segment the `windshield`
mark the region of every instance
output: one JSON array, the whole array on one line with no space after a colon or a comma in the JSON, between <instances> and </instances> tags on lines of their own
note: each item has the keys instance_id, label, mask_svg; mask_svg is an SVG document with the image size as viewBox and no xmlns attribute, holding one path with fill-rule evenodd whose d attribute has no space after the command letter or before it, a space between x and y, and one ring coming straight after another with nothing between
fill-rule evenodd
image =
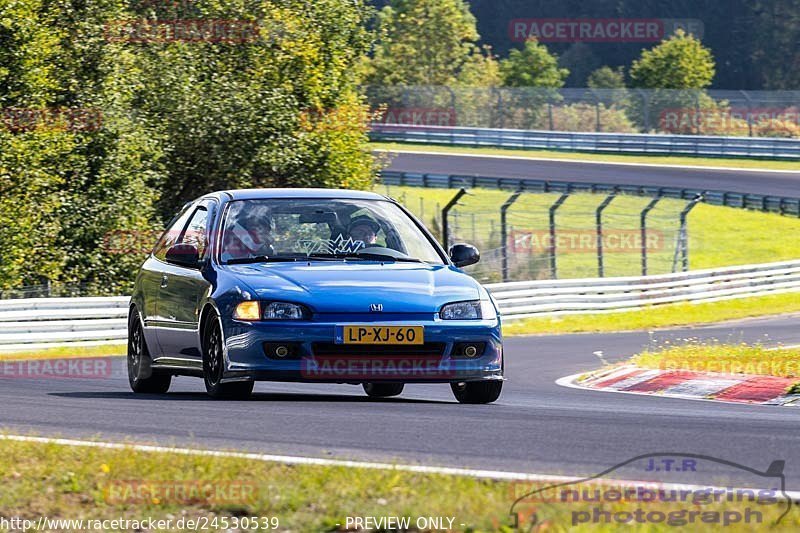
<instances>
[{"instance_id":1,"label":"windshield","mask_svg":"<svg viewBox=\"0 0 800 533\"><path fill-rule=\"evenodd\" d=\"M219 259L224 263L236 263L260 261L302 260L313 257L322 260L361 260L416 261L443 265L442 258L428 238L405 212L392 202L380 200L293 198L276 199L240 200L230 202L223 224Z\"/></svg>"}]
</instances>

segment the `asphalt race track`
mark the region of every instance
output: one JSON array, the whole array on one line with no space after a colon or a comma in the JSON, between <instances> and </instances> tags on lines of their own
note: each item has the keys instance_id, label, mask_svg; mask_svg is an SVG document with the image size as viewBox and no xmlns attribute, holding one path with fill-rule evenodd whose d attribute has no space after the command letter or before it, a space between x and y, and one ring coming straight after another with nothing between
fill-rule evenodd
<instances>
[{"instance_id":1,"label":"asphalt race track","mask_svg":"<svg viewBox=\"0 0 800 533\"><path fill-rule=\"evenodd\" d=\"M682 168L647 165L600 163L588 163L577 161L551 161L519 158L468 156L441 154L393 153L387 170L420 173L543 179L596 183L645 185L690 188L793 197L800 197L800 164L797 171L776 171L694 168ZM586 159L591 161L591 155L587 154Z\"/></svg>"},{"instance_id":2,"label":"asphalt race track","mask_svg":"<svg viewBox=\"0 0 800 533\"><path fill-rule=\"evenodd\" d=\"M555 385L555 379L600 366L595 351L601 350L610 362L635 353L650 343L690 336L728 341L800 343L797 316L739 322L716 327L646 333L593 334L508 338L506 344L508 382L499 401L494 405L474 406L455 404L447 385L409 385L401 398L371 401L356 386L260 383L252 400L232 402L212 401L205 396L200 379L177 378L169 395L135 395L128 389L122 357L115 359L115 376L98 379L28 379L0 377L0 428L10 433L70 437L97 437L114 441L133 439L139 442L246 450L281 454L383 461L548 474L591 475L640 454L663 452L706 454L764 471L773 459L786 459L787 490L800 490L800 408L736 405L571 389ZM745 487L754 485L743 473L701 472L702 483L720 483L719 476ZM611 477L642 479L640 473L620 471Z\"/></svg>"}]
</instances>

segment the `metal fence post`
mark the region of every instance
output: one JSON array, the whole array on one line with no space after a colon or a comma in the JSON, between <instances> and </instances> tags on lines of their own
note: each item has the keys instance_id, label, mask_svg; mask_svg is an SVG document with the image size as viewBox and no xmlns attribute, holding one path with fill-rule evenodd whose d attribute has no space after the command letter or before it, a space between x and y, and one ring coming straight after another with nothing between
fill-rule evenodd
<instances>
[{"instance_id":1,"label":"metal fence post","mask_svg":"<svg viewBox=\"0 0 800 533\"><path fill-rule=\"evenodd\" d=\"M442 210L442 238L445 249L449 249L449 239L448 216L449 211L456 205L461 197L467 193L466 189L462 188L456 194L445 206Z\"/></svg>"},{"instance_id":2,"label":"metal fence post","mask_svg":"<svg viewBox=\"0 0 800 533\"><path fill-rule=\"evenodd\" d=\"M655 196L640 213L640 225L641 247L641 258L642 276L646 276L648 267L647 260L647 234L646 219L647 215L656 205L661 200L661 196Z\"/></svg>"},{"instance_id":3,"label":"metal fence post","mask_svg":"<svg viewBox=\"0 0 800 533\"><path fill-rule=\"evenodd\" d=\"M642 89L638 89L636 92L639 96L642 106L644 123L643 132L648 133L650 129L650 106L649 108L650 100L649 95L646 91Z\"/></svg>"},{"instance_id":4,"label":"metal fence post","mask_svg":"<svg viewBox=\"0 0 800 533\"><path fill-rule=\"evenodd\" d=\"M508 245L507 241L508 237L507 228L507 211L523 192L521 189L513 193L505 202L501 207L500 211L501 239L501 243L500 247L501 253L501 269L503 282L508 282Z\"/></svg>"},{"instance_id":5,"label":"metal fence post","mask_svg":"<svg viewBox=\"0 0 800 533\"><path fill-rule=\"evenodd\" d=\"M688 224L687 219L690 212L696 205L704 200L704 193L702 193L697 195L694 199L687 204L680 214L679 238L681 244L680 248L682 271L684 272L688 271L688 252Z\"/></svg>"},{"instance_id":6,"label":"metal fence post","mask_svg":"<svg viewBox=\"0 0 800 533\"><path fill-rule=\"evenodd\" d=\"M598 277L604 277L604 265L603 242L602 212L613 200L616 196L616 192L607 196L597 208L595 213L596 225L597 250L598 272Z\"/></svg>"},{"instance_id":7,"label":"metal fence post","mask_svg":"<svg viewBox=\"0 0 800 533\"><path fill-rule=\"evenodd\" d=\"M746 91L742 90L740 92L743 96L747 103L747 113L748 135L749 137L753 137L752 109L752 99Z\"/></svg>"},{"instance_id":8,"label":"metal fence post","mask_svg":"<svg viewBox=\"0 0 800 533\"><path fill-rule=\"evenodd\" d=\"M491 126L497 125L500 129L504 129L505 125L505 114L504 110L503 103L502 89L495 89L498 97L497 100L497 117L499 117L499 124L496 123Z\"/></svg>"},{"instance_id":9,"label":"metal fence post","mask_svg":"<svg viewBox=\"0 0 800 533\"><path fill-rule=\"evenodd\" d=\"M568 193L564 193L549 207L549 229L550 235L549 254L551 277L553 279L557 279L557 264L556 255L557 251L556 240L555 215L557 210L570 195Z\"/></svg>"}]
</instances>

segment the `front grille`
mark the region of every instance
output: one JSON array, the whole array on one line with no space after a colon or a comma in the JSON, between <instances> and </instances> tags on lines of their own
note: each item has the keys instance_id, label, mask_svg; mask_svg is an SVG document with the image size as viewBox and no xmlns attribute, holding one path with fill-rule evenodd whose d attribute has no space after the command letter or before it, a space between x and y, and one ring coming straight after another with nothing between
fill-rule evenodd
<instances>
[{"instance_id":1,"label":"front grille","mask_svg":"<svg viewBox=\"0 0 800 533\"><path fill-rule=\"evenodd\" d=\"M444 354L446 343L425 343L421 345L386 345L356 344L312 343L312 349L315 356L335 356L358 357L403 356L430 357L440 357Z\"/></svg>"}]
</instances>

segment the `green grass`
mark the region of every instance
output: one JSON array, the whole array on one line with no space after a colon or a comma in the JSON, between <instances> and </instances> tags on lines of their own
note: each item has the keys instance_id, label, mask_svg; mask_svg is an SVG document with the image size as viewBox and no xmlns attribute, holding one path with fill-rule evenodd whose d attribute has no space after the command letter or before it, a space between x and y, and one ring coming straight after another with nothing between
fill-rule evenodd
<instances>
[{"instance_id":1,"label":"green grass","mask_svg":"<svg viewBox=\"0 0 800 533\"><path fill-rule=\"evenodd\" d=\"M800 294L783 294L696 304L687 303L655 306L638 311L602 314L595 314L532 318L505 322L503 326L504 335L554 334L588 332L630 331L712 323L729 320L800 311Z\"/></svg>"},{"instance_id":2,"label":"green grass","mask_svg":"<svg viewBox=\"0 0 800 533\"><path fill-rule=\"evenodd\" d=\"M87 357L99 357L119 355L125 355L127 348L125 344L117 345L110 345L89 346L57 347L35 350L0 352L0 361L44 359L84 358Z\"/></svg>"},{"instance_id":3,"label":"green grass","mask_svg":"<svg viewBox=\"0 0 800 533\"><path fill-rule=\"evenodd\" d=\"M668 340L662 345L644 352L631 359L632 363L644 368L730 373L765 375L792 378L800 378L800 349L792 348L766 349L763 345L742 344L725 344L691 341L672 346Z\"/></svg>"},{"instance_id":4,"label":"green grass","mask_svg":"<svg viewBox=\"0 0 800 533\"><path fill-rule=\"evenodd\" d=\"M689 246L689 269L699 269L796 259L800 257L800 241L790 236L800 234L800 220L782 215L700 204L690 214L688 220ZM449 226L455 239L475 243L484 253L484 260L469 271L484 283L500 281L499 257L491 251L500 246L499 207L511 194L506 191L474 188L451 213L456 213ZM650 233L658 238L658 248L649 254L649 274L672 272L679 213L687 202L664 198L648 215ZM456 190L378 185L374 190L396 198L418 216L436 233L441 229L441 209L455 194ZM548 207L560 196L555 194L524 194L509 211L508 222L510 232L548 231ZM603 199L602 195L574 194L562 205L556 215L557 228L577 231L588 235L595 230L595 209ZM604 211L604 224L607 231L619 230L638 237L639 213L651 199L620 195ZM594 246L558 255L559 278L597 277L597 262ZM547 253L511 254L511 279L537 279L550 277ZM639 246L630 246L619 252L605 254L605 276L641 275L640 252Z\"/></svg>"},{"instance_id":5,"label":"green grass","mask_svg":"<svg viewBox=\"0 0 800 533\"><path fill-rule=\"evenodd\" d=\"M375 150L402 151L422 151L448 153L462 153L522 157L534 159L548 158L590 161L638 163L644 164L725 167L761 169L800 170L800 163L793 161L779 161L756 159L732 158L711 158L683 156L649 156L605 154L572 152L537 150L473 147L459 147L428 145L422 145L414 143L390 143L374 142L369 144Z\"/></svg>"},{"instance_id":6,"label":"green grass","mask_svg":"<svg viewBox=\"0 0 800 533\"><path fill-rule=\"evenodd\" d=\"M454 517L454 531L509 531L509 510L514 499L539 486L452 476L410 473L400 471L318 466L292 466L254 460L103 449L0 440L0 478L4 484L0 496L0 517L18 517L36 520L40 515L52 518L115 519L181 519L251 517L277 517L280 531L344 531L347 516L409 516L414 520L421 516ZM587 504L525 503L518 510L529 513L534 509L549 522L548 531L613 531L615 527L582 526L572 528L571 512L588 509ZM199 486L217 489L223 500L214 501L203 497L161 496L140 492L147 497L128 499L126 489L134 484L152 488ZM637 503L648 512L698 508L693 504ZM758 505L766 525L772 523L786 507L777 505ZM742 508L740 503L706 503L701 510L717 512ZM775 530L795 530L800 524L795 510ZM630 509L637 502L600 504L602 509L614 511ZM650 526L635 528L640 531L674 531L674 526ZM713 526L700 524L691 529L710 532ZM749 531L745 525L733 524L730 531Z\"/></svg>"}]
</instances>

